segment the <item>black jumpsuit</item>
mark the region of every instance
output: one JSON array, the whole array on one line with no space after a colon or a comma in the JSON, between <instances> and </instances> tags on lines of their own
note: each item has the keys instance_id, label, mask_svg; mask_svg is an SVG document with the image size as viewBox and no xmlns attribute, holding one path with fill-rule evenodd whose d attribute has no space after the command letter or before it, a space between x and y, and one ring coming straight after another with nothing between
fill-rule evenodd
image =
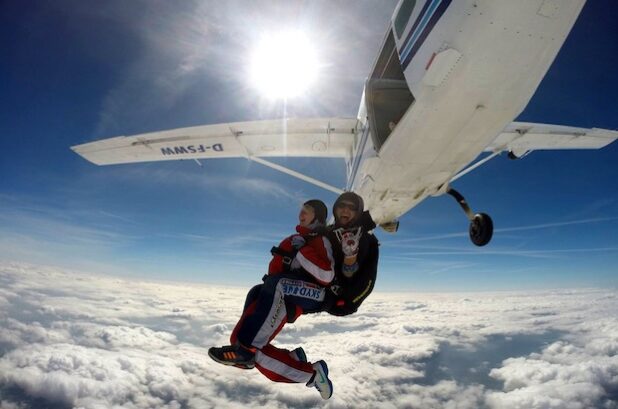
<instances>
[{"instance_id":1,"label":"black jumpsuit","mask_svg":"<svg viewBox=\"0 0 618 409\"><path fill-rule=\"evenodd\" d=\"M379 244L377 239L371 232L376 226L368 211L364 211L353 226L346 226L346 231L361 227L362 231L357 258L358 270L349 278L342 273L342 266L344 257L340 243L335 232L336 226L331 227L327 236L332 244L335 267L335 276L324 310L333 315L342 316L354 313L372 291L374 287L376 279L379 254Z\"/></svg>"}]
</instances>

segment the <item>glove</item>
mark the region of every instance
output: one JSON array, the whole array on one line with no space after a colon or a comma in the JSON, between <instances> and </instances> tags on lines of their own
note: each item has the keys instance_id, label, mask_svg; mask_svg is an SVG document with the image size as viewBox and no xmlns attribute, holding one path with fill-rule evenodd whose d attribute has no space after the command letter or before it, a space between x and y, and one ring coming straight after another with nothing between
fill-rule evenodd
<instances>
[{"instance_id":1,"label":"glove","mask_svg":"<svg viewBox=\"0 0 618 409\"><path fill-rule=\"evenodd\" d=\"M306 243L304 238L300 235L295 235L291 237L291 242L294 249L298 250L303 247Z\"/></svg>"},{"instance_id":2,"label":"glove","mask_svg":"<svg viewBox=\"0 0 618 409\"><path fill-rule=\"evenodd\" d=\"M342 272L346 277L351 278L355 274L358 269L357 257L360 240L362 234L362 230L360 227L355 231L346 231L341 233L341 241L342 251L344 255L344 262L342 268Z\"/></svg>"},{"instance_id":3,"label":"glove","mask_svg":"<svg viewBox=\"0 0 618 409\"><path fill-rule=\"evenodd\" d=\"M338 307L336 306L343 301L337 293L333 291L333 286L326 288L324 293L325 295L324 300L322 306L322 310L329 312L333 309Z\"/></svg>"},{"instance_id":4,"label":"glove","mask_svg":"<svg viewBox=\"0 0 618 409\"><path fill-rule=\"evenodd\" d=\"M358 228L355 234L353 231L347 231L341 234L341 240L342 250L345 257L353 257L357 255L360 241L360 238L362 234L362 229Z\"/></svg>"},{"instance_id":5,"label":"glove","mask_svg":"<svg viewBox=\"0 0 618 409\"><path fill-rule=\"evenodd\" d=\"M345 303L343 300L338 300L332 305L330 305L327 311L329 314L337 316L344 316L352 314L356 312L357 308L350 304Z\"/></svg>"}]
</instances>

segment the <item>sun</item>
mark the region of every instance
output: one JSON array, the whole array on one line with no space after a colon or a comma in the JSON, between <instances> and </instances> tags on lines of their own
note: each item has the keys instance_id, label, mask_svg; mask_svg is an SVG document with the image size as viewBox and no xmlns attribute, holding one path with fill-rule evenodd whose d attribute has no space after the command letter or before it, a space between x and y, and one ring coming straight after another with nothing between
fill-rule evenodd
<instances>
[{"instance_id":1,"label":"sun","mask_svg":"<svg viewBox=\"0 0 618 409\"><path fill-rule=\"evenodd\" d=\"M315 49L305 34L298 31L288 31L264 36L258 44L252 56L250 71L251 83L265 97L275 99L287 99L302 95L315 81L318 75L319 67L317 56Z\"/></svg>"}]
</instances>

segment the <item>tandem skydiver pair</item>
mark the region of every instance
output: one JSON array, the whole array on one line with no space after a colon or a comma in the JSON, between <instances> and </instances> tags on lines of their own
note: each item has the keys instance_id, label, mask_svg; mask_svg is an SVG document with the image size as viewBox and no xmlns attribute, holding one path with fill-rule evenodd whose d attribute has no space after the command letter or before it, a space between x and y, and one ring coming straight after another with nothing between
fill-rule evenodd
<instances>
[{"instance_id":1,"label":"tandem skydiver pair","mask_svg":"<svg viewBox=\"0 0 618 409\"><path fill-rule=\"evenodd\" d=\"M299 213L299 223L296 227L296 232L271 249L272 258L269 264L268 274L263 277L263 283L255 286L248 292L242 314L230 337L230 345L209 348L210 358L220 363L244 369L256 368L273 382L304 383L309 387L315 387L324 399L331 398L333 391L333 384L329 377L328 364L323 360L309 361L302 346L289 350L273 346L272 341L286 323L292 323L302 315L324 311L332 315L343 316L354 313L372 291L376 280L378 257L378 241L372 232L376 226L368 211L364 211L363 198L352 192L345 192L338 197L333 206L334 224L326 227L327 207L322 201L315 199L305 202Z\"/></svg>"}]
</instances>

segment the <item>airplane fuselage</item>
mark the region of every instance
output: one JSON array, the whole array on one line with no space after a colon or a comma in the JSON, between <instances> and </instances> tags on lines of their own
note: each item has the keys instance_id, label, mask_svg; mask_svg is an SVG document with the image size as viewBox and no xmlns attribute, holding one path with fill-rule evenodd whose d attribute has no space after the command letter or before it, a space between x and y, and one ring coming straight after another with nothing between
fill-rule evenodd
<instances>
[{"instance_id":1,"label":"airplane fuselage","mask_svg":"<svg viewBox=\"0 0 618 409\"><path fill-rule=\"evenodd\" d=\"M453 177L480 154L500 132L518 116L528 103L556 56L584 5L585 0L421 0L417 1L403 0L397 6L380 53L365 87L358 117L363 126L347 162L349 189L361 194L377 223L392 222L428 196L444 193Z\"/></svg>"}]
</instances>

